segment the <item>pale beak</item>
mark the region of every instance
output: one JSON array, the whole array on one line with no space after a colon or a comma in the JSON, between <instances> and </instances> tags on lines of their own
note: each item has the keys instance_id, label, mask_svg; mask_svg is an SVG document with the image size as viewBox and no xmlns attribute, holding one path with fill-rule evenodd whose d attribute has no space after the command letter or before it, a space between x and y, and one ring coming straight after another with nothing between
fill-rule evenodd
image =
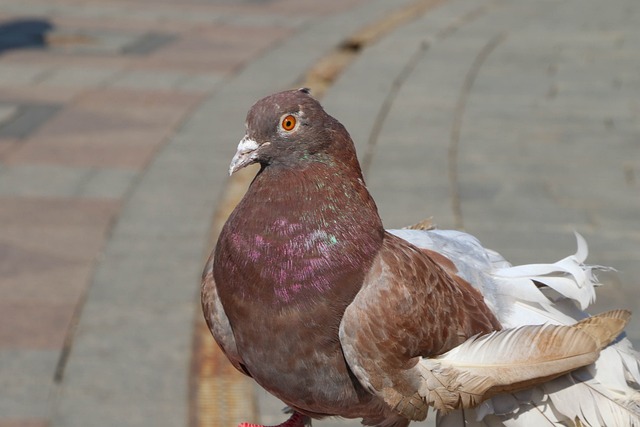
<instances>
[{"instance_id":1,"label":"pale beak","mask_svg":"<svg viewBox=\"0 0 640 427\"><path fill-rule=\"evenodd\" d=\"M261 146L254 140L245 135L238 145L237 150L231 162L229 169L229 175L230 175L246 166L255 162L257 157L257 153L256 150Z\"/></svg>"}]
</instances>

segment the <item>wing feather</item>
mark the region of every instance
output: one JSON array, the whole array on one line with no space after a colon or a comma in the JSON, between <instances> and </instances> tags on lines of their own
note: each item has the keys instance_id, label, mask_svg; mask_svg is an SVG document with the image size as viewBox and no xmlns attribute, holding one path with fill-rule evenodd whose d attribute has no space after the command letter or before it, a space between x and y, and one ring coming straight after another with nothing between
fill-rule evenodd
<instances>
[{"instance_id":1,"label":"wing feather","mask_svg":"<svg viewBox=\"0 0 640 427\"><path fill-rule=\"evenodd\" d=\"M237 370L246 375L250 374L242 367L242 359L238 352L234 335L229 320L219 299L215 281L213 277L213 252L206 265L202 276L201 293L201 301L205 320L216 342L232 364Z\"/></svg>"},{"instance_id":2,"label":"wing feather","mask_svg":"<svg viewBox=\"0 0 640 427\"><path fill-rule=\"evenodd\" d=\"M421 393L436 409L447 411L461 407L474 407L486 399L501 392L525 389L592 363L597 359L601 349L617 337L628 321L629 313L621 310L615 310L582 321L572 326L549 325L527 326L494 332L487 335L473 337L440 357L420 360L420 368L425 379Z\"/></svg>"}]
</instances>

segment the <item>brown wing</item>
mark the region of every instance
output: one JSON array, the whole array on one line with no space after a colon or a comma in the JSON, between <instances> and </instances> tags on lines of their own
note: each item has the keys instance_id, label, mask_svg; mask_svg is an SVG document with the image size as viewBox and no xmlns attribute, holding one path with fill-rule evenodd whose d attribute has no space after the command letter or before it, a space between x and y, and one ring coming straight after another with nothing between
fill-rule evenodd
<instances>
[{"instance_id":1,"label":"brown wing","mask_svg":"<svg viewBox=\"0 0 640 427\"><path fill-rule=\"evenodd\" d=\"M416 366L419 356L432 357L443 353L460 344L473 335L487 333L501 328L498 321L484 302L482 295L470 285L453 274L453 264L440 259L437 263L428 253L393 235L386 234L383 246L366 277L362 289L346 310L340 328L340 338L347 361L357 378L372 392L380 396L394 409L411 419L424 419L428 407L418 394L421 378Z\"/></svg>"},{"instance_id":2,"label":"brown wing","mask_svg":"<svg viewBox=\"0 0 640 427\"><path fill-rule=\"evenodd\" d=\"M239 355L236 344L233 332L226 314L218 296L215 282L213 276L213 252L207 263L202 277L201 294L201 300L204 316L207 324L215 340L234 367L244 374L249 375L242 365L242 359Z\"/></svg>"}]
</instances>

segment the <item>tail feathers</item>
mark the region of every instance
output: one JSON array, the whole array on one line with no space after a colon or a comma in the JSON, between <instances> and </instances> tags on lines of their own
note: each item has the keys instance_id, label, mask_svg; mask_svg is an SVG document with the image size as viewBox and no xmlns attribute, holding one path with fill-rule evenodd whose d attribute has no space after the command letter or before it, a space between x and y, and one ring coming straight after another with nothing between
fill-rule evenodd
<instances>
[{"instance_id":1,"label":"tail feathers","mask_svg":"<svg viewBox=\"0 0 640 427\"><path fill-rule=\"evenodd\" d=\"M577 252L561 260L551 264L530 264L496 269L491 274L499 284L497 292L503 292L508 295L514 295L519 299L534 302L552 301L559 298L568 298L576 301L584 311L595 299L595 286L599 285L594 274L594 270L608 270L606 267L584 265L588 251L586 242L581 235L575 233L577 241ZM543 284L555 291L556 295L546 292L537 285Z\"/></svg>"},{"instance_id":2,"label":"tail feathers","mask_svg":"<svg viewBox=\"0 0 640 427\"><path fill-rule=\"evenodd\" d=\"M566 417L559 420L548 404L544 403L538 406L530 401L520 401L513 395L500 395L501 400L508 400L515 405L509 413L503 414L498 411L494 413L494 408L492 402L497 399L488 400L485 406L472 409L458 410L446 414L438 412L436 424L439 427L521 427L525 426L548 427L556 427L560 425L572 425ZM496 406L501 405L499 402Z\"/></svg>"},{"instance_id":3,"label":"tail feathers","mask_svg":"<svg viewBox=\"0 0 640 427\"><path fill-rule=\"evenodd\" d=\"M547 395L556 412L570 416L572 420L579 419L582 425L599 426L640 426L640 407L638 403L638 392L634 391L635 396L625 395L613 392L594 380L582 381L578 378L585 375L585 370L579 370L574 374L566 375L543 385L543 390Z\"/></svg>"},{"instance_id":4,"label":"tail feathers","mask_svg":"<svg viewBox=\"0 0 640 427\"><path fill-rule=\"evenodd\" d=\"M640 355L631 347L631 343L628 339L624 338L603 350L600 357L593 365L588 367L588 372L579 370L576 374L576 378L580 380L587 380L594 377L600 384L613 392L632 398L640 398L637 393L640 389Z\"/></svg>"},{"instance_id":5,"label":"tail feathers","mask_svg":"<svg viewBox=\"0 0 640 427\"><path fill-rule=\"evenodd\" d=\"M630 341L625 338L614 345L614 347L611 351L615 351L616 355L620 358L625 369L624 368L626 382L637 390L640 390L640 354L632 346ZM595 366L599 369L601 367Z\"/></svg>"},{"instance_id":6,"label":"tail feathers","mask_svg":"<svg viewBox=\"0 0 640 427\"><path fill-rule=\"evenodd\" d=\"M561 425L578 427L589 426L640 426L640 407L637 390L632 392L636 395L624 395L613 393L593 379L585 381L578 378L588 375L587 369L583 368L572 373L564 375L534 388L529 396L519 393L501 394L488 399L476 408L455 411L446 414L439 412L437 427L490 426L556 426Z\"/></svg>"}]
</instances>

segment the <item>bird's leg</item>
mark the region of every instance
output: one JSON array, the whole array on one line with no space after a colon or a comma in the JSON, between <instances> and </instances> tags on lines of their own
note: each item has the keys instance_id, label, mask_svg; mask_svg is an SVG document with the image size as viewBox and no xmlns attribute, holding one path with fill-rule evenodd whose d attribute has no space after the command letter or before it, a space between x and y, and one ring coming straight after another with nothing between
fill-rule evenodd
<instances>
[{"instance_id":1,"label":"bird's leg","mask_svg":"<svg viewBox=\"0 0 640 427\"><path fill-rule=\"evenodd\" d=\"M294 411L290 418L286 421L276 426L264 426L259 424L245 423L240 423L237 427L303 427L310 426L309 420L306 416Z\"/></svg>"}]
</instances>

